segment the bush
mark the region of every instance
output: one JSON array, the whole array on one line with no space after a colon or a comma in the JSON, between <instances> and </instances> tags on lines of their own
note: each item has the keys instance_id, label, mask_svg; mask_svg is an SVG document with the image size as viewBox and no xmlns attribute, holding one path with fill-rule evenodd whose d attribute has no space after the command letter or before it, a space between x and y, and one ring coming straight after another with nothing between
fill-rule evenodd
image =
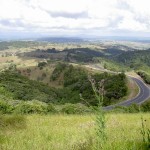
<instances>
[{"instance_id":1,"label":"bush","mask_svg":"<svg viewBox=\"0 0 150 150\"><path fill-rule=\"evenodd\" d=\"M8 113L12 113L14 109L13 106L12 106L6 102L2 100L0 100L0 113L4 114Z\"/></svg>"},{"instance_id":2,"label":"bush","mask_svg":"<svg viewBox=\"0 0 150 150\"><path fill-rule=\"evenodd\" d=\"M45 62L39 62L38 65L39 68L42 68L48 64Z\"/></svg>"},{"instance_id":3,"label":"bush","mask_svg":"<svg viewBox=\"0 0 150 150\"><path fill-rule=\"evenodd\" d=\"M149 100L142 104L141 106L141 110L144 112L150 112L150 98Z\"/></svg>"},{"instance_id":4,"label":"bush","mask_svg":"<svg viewBox=\"0 0 150 150\"><path fill-rule=\"evenodd\" d=\"M127 113L128 111L128 107L120 106L116 106L115 108L110 111L110 112L121 113Z\"/></svg>"},{"instance_id":5,"label":"bush","mask_svg":"<svg viewBox=\"0 0 150 150\"><path fill-rule=\"evenodd\" d=\"M49 113L53 112L51 113L57 112L57 111L53 105L49 103L47 106L47 112Z\"/></svg>"},{"instance_id":6,"label":"bush","mask_svg":"<svg viewBox=\"0 0 150 150\"><path fill-rule=\"evenodd\" d=\"M67 65L64 63L58 63L55 68L50 78L50 80L54 81L59 78L60 75L66 67Z\"/></svg>"},{"instance_id":7,"label":"bush","mask_svg":"<svg viewBox=\"0 0 150 150\"><path fill-rule=\"evenodd\" d=\"M62 112L68 114L82 114L92 112L92 110L84 105L82 104L77 103L79 104L72 104L68 103L64 105L61 111Z\"/></svg>"},{"instance_id":8,"label":"bush","mask_svg":"<svg viewBox=\"0 0 150 150\"><path fill-rule=\"evenodd\" d=\"M142 112L150 112L150 100L147 101L139 106L138 104L133 104L127 107L123 106L116 106L115 109L111 110L111 112L116 112L131 113L137 113L141 111Z\"/></svg>"},{"instance_id":9,"label":"bush","mask_svg":"<svg viewBox=\"0 0 150 150\"><path fill-rule=\"evenodd\" d=\"M142 71L138 71L137 74L142 78L143 78L144 81L148 84L150 84L150 75L149 75L146 73Z\"/></svg>"},{"instance_id":10,"label":"bush","mask_svg":"<svg viewBox=\"0 0 150 150\"><path fill-rule=\"evenodd\" d=\"M131 113L138 113L140 111L139 106L140 105L134 104L130 105L128 108L128 112Z\"/></svg>"},{"instance_id":11,"label":"bush","mask_svg":"<svg viewBox=\"0 0 150 150\"><path fill-rule=\"evenodd\" d=\"M15 108L14 112L16 113L23 114L31 114L35 113L40 114L44 114L57 112L57 111L53 105L49 103L49 104L35 100L31 101L28 101L19 103Z\"/></svg>"},{"instance_id":12,"label":"bush","mask_svg":"<svg viewBox=\"0 0 150 150\"><path fill-rule=\"evenodd\" d=\"M17 100L34 100L32 99L40 100L46 102L52 102L52 101L57 99L57 95L56 92L57 92L55 88L51 88L48 86L44 84L37 81L30 80L27 78L17 73L16 73L9 71L5 71L7 72L0 73L0 93L9 98L11 97L12 99Z\"/></svg>"},{"instance_id":13,"label":"bush","mask_svg":"<svg viewBox=\"0 0 150 150\"><path fill-rule=\"evenodd\" d=\"M38 114L45 113L43 114L47 113L47 104L37 101L29 101L25 102L22 102L16 106L15 113L27 114L38 113Z\"/></svg>"}]
</instances>

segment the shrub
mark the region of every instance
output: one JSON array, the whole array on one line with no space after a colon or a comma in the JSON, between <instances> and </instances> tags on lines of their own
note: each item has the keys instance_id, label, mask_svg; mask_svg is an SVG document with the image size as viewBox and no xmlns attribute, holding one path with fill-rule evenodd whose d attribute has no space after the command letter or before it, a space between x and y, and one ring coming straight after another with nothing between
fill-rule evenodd
<instances>
[{"instance_id":1,"label":"shrub","mask_svg":"<svg viewBox=\"0 0 150 150\"><path fill-rule=\"evenodd\" d=\"M141 110L144 112L150 112L150 100L147 101L141 105Z\"/></svg>"},{"instance_id":2,"label":"shrub","mask_svg":"<svg viewBox=\"0 0 150 150\"><path fill-rule=\"evenodd\" d=\"M51 88L48 86L44 84L37 81L30 80L27 78L17 73L16 73L9 71L1 73L0 74L0 92L1 94L6 96L6 97L10 98L10 97L15 100L17 99L22 100L31 100L35 99L40 100L46 102L50 102L53 100L57 99L57 97L56 92L57 92L55 88Z\"/></svg>"},{"instance_id":3,"label":"shrub","mask_svg":"<svg viewBox=\"0 0 150 150\"><path fill-rule=\"evenodd\" d=\"M27 114L31 114L35 113L40 114L46 114L51 112L52 113L57 112L57 111L54 106L50 103L47 104L47 103L42 102L35 100L31 101L28 101L19 103L16 107L14 111L16 113Z\"/></svg>"},{"instance_id":4,"label":"shrub","mask_svg":"<svg viewBox=\"0 0 150 150\"><path fill-rule=\"evenodd\" d=\"M122 113L127 113L128 111L128 107L122 106L117 106L112 110L109 112Z\"/></svg>"},{"instance_id":5,"label":"shrub","mask_svg":"<svg viewBox=\"0 0 150 150\"><path fill-rule=\"evenodd\" d=\"M38 113L39 114L43 113L47 113L47 105L44 103L37 101L29 101L25 102L21 102L18 106L17 104L15 111L16 113L27 114Z\"/></svg>"},{"instance_id":6,"label":"shrub","mask_svg":"<svg viewBox=\"0 0 150 150\"><path fill-rule=\"evenodd\" d=\"M3 95L4 95L4 96L9 98L13 96L13 94L5 89L4 87L0 87L0 94Z\"/></svg>"},{"instance_id":7,"label":"shrub","mask_svg":"<svg viewBox=\"0 0 150 150\"><path fill-rule=\"evenodd\" d=\"M0 100L0 113L4 114L8 113L12 113L14 109L13 106L12 106L6 102L2 100Z\"/></svg>"},{"instance_id":8,"label":"shrub","mask_svg":"<svg viewBox=\"0 0 150 150\"><path fill-rule=\"evenodd\" d=\"M55 68L50 78L50 80L55 81L60 75L66 67L67 65L64 63L58 63Z\"/></svg>"},{"instance_id":9,"label":"shrub","mask_svg":"<svg viewBox=\"0 0 150 150\"><path fill-rule=\"evenodd\" d=\"M51 113L57 112L57 111L53 105L49 103L47 106L47 112L50 112L48 113L53 112Z\"/></svg>"},{"instance_id":10,"label":"shrub","mask_svg":"<svg viewBox=\"0 0 150 150\"><path fill-rule=\"evenodd\" d=\"M150 84L150 75L149 75L146 73L142 71L138 71L137 74L142 78L143 78L144 81L148 84Z\"/></svg>"},{"instance_id":11,"label":"shrub","mask_svg":"<svg viewBox=\"0 0 150 150\"><path fill-rule=\"evenodd\" d=\"M31 69L29 67L27 70L27 73L31 73Z\"/></svg>"},{"instance_id":12,"label":"shrub","mask_svg":"<svg viewBox=\"0 0 150 150\"><path fill-rule=\"evenodd\" d=\"M45 62L39 62L38 65L39 68L42 68L48 64Z\"/></svg>"},{"instance_id":13,"label":"shrub","mask_svg":"<svg viewBox=\"0 0 150 150\"><path fill-rule=\"evenodd\" d=\"M128 112L131 113L136 113L140 111L139 106L140 105L134 104L130 105L128 108Z\"/></svg>"},{"instance_id":14,"label":"shrub","mask_svg":"<svg viewBox=\"0 0 150 150\"><path fill-rule=\"evenodd\" d=\"M61 111L62 112L68 114L82 114L86 113L91 112L91 109L90 109L84 105L82 104L77 103L79 104L72 104L68 103L64 105Z\"/></svg>"}]
</instances>

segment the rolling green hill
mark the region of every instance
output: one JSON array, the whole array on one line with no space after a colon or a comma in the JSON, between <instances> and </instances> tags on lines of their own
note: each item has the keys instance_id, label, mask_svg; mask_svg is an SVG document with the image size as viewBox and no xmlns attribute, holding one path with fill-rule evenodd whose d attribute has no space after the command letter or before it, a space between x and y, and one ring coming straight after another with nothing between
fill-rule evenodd
<instances>
[{"instance_id":1,"label":"rolling green hill","mask_svg":"<svg viewBox=\"0 0 150 150\"><path fill-rule=\"evenodd\" d=\"M131 68L135 68L135 69L143 65L146 65L150 67L150 58L149 60L150 56L150 48L149 50L137 51L131 51L125 52L116 56L116 57L113 59L119 63L122 63L131 67Z\"/></svg>"},{"instance_id":2,"label":"rolling green hill","mask_svg":"<svg viewBox=\"0 0 150 150\"><path fill-rule=\"evenodd\" d=\"M71 65L62 63L58 63L53 71L49 80L49 84L58 80L60 80L62 85L62 88L57 88L51 87L38 81L31 80L14 71L7 71L0 73L0 90L2 96L2 94L10 99L27 101L32 100L37 100L42 101L47 103L50 102L59 104L70 103L85 103L84 101L79 98L82 93L82 97L89 103L93 105L97 105L97 102L94 95L91 84L88 77L88 71L80 67L75 67ZM112 75L111 75L107 73L103 73L101 74L91 74L91 76L95 81L95 85L98 89L99 88L97 83L103 79L105 80L105 92L104 105L108 105L115 102L127 94L126 78L124 74Z\"/></svg>"}]
</instances>

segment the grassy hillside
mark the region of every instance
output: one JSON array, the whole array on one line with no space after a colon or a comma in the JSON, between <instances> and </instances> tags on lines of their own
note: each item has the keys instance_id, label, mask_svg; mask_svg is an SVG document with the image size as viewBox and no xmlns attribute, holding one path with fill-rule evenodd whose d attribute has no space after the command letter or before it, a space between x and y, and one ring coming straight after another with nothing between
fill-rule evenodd
<instances>
[{"instance_id":1,"label":"grassy hillside","mask_svg":"<svg viewBox=\"0 0 150 150\"><path fill-rule=\"evenodd\" d=\"M131 51L136 49L126 45L98 42L83 42L72 43L71 41L67 43L55 43L55 41L52 43L45 42L23 41L21 42L16 41L12 42L0 42L0 130L0 149L13 150L28 150L32 149L41 150L101 150L148 150L150 145L149 133L150 125L149 113L150 111L150 100L141 105L140 110L138 105L134 104L129 107L117 107L113 110L108 112L104 112L105 119L101 118L101 114L96 115L100 109L96 107L97 103L91 84L91 81L100 94L101 81L104 80L104 106L109 105L134 97L138 93L138 89L135 83L126 77L124 73L116 74L106 73L84 68L81 64L88 65L98 63L102 67L102 71L106 69L118 72L124 71L132 69L137 70L142 69L138 73L144 80L149 82L150 66L149 55L149 51ZM107 138L104 144L98 142L98 133L105 129ZM71 62L75 62L75 65L71 65ZM7 68L10 68L6 71L1 71ZM67 63L60 62L62 60ZM146 142L143 141L146 137ZM143 116L143 123L141 119Z\"/></svg>"},{"instance_id":2,"label":"grassy hillside","mask_svg":"<svg viewBox=\"0 0 150 150\"><path fill-rule=\"evenodd\" d=\"M11 71L7 71L0 73L0 93L7 97L11 99L20 100L32 100L34 99L46 102L52 101L51 102L56 100L57 99L56 92L54 88L51 88L46 85L39 82L30 80L27 78L15 72Z\"/></svg>"},{"instance_id":3,"label":"grassy hillside","mask_svg":"<svg viewBox=\"0 0 150 150\"><path fill-rule=\"evenodd\" d=\"M64 88L69 89L73 92L73 91L78 93L78 96L82 94L83 98L88 102L95 105L96 103L94 94L92 89L91 84L89 80L89 75L90 75L93 80L94 80L95 84L96 87L99 88L99 83L101 80L105 80L104 89L105 89L104 104L104 105L108 105L112 103L125 96L127 93L126 78L124 74L123 73L121 74L113 75L106 73L97 74L88 74L86 70L84 68L80 67L73 67L75 66L59 63L54 70L51 76L51 80L54 81L60 78L61 77L63 77L63 84Z\"/></svg>"},{"instance_id":4,"label":"grassy hillside","mask_svg":"<svg viewBox=\"0 0 150 150\"><path fill-rule=\"evenodd\" d=\"M97 143L95 129L95 122L93 121L94 115L49 115L45 116L41 115L14 116L7 115L0 118L0 149L26 150L33 149L39 150L43 149L60 150L100 150L98 149L107 150L128 150L132 149L139 150L148 150L147 145L143 143L141 131L142 127L141 114L107 114L106 117L107 122L106 123L106 130L107 138L106 142L102 148L98 147ZM145 121L144 123L148 129L150 127L149 114L142 114Z\"/></svg>"},{"instance_id":5,"label":"grassy hillside","mask_svg":"<svg viewBox=\"0 0 150 150\"><path fill-rule=\"evenodd\" d=\"M99 88L99 84L98 84L103 78L105 81L105 86L104 84L105 92L104 101L104 105L109 105L109 104L117 102L120 98L124 97L127 93L126 78L124 74L122 74L112 75L107 73L95 74L88 74L87 70L81 67L70 65L68 64L58 63L55 68L49 76L49 72L45 72L41 73L43 80L47 77L49 78L48 83L48 85L42 83L38 81L30 80L26 77L25 77L18 73L10 71L5 71L7 72L0 73L0 88L4 96L8 96L8 94L11 99L18 100L26 100L24 101L33 100L37 100L45 102L50 102L62 104L67 103L85 103L87 102L93 105L97 105L97 101L95 99L94 93L88 76L90 75L95 81L95 85L98 89ZM32 70L28 69L26 70L22 70L22 72L29 74L32 72L36 72L36 70ZM57 89L53 87L53 84L59 82L62 87ZM80 95L82 95L82 96L85 101L81 100ZM48 86L49 85L51 85L52 83L52 87Z\"/></svg>"},{"instance_id":6,"label":"grassy hillside","mask_svg":"<svg viewBox=\"0 0 150 150\"><path fill-rule=\"evenodd\" d=\"M25 48L29 47L38 46L43 43L31 41L15 41L7 42L3 41L5 42L0 42L0 48L1 50L5 50L6 47L6 49L14 47L15 48L22 48L27 47ZM45 44L46 46L46 43Z\"/></svg>"},{"instance_id":7,"label":"grassy hillside","mask_svg":"<svg viewBox=\"0 0 150 150\"><path fill-rule=\"evenodd\" d=\"M148 66L150 66L150 58L149 60L150 56L150 50L144 50L142 51L131 51L123 53L115 57L115 60L121 63L123 63L130 66L131 67L135 68L139 65L142 66L144 64Z\"/></svg>"}]
</instances>

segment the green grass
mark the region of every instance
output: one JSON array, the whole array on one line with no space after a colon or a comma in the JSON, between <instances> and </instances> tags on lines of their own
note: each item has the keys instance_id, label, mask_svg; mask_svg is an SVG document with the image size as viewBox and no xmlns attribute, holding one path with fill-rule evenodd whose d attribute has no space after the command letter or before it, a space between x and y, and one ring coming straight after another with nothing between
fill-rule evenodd
<instances>
[{"instance_id":1,"label":"green grass","mask_svg":"<svg viewBox=\"0 0 150 150\"><path fill-rule=\"evenodd\" d=\"M10 128L10 126L5 126L5 131L1 125L0 130L1 134L0 135L0 149L4 150L31 150L29 149L44 150L88 150L93 149L96 145L95 124L93 120L94 115L29 115L25 116L22 116L26 119L24 121L26 125L24 128ZM107 140L105 144L103 150L144 150L144 146L142 143L142 136L140 132L141 126L141 114L107 114L106 117L107 123L106 121ZM149 114L142 114L146 124L149 129L150 127L150 121ZM7 118L13 116L6 115ZM97 146L96 149L100 149Z\"/></svg>"}]
</instances>

